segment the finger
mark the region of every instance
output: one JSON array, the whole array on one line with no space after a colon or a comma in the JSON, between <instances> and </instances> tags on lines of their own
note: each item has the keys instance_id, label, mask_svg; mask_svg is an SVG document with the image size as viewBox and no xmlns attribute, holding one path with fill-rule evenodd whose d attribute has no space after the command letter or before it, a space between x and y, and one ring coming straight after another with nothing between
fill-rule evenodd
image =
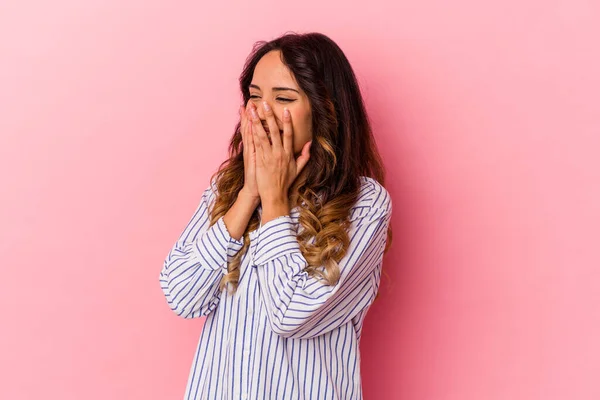
<instances>
[{"instance_id":1,"label":"finger","mask_svg":"<svg viewBox=\"0 0 600 400\"><path fill-rule=\"evenodd\" d=\"M291 114L287 108L284 108L283 116L282 121L283 119L283 147L287 154L293 154L293 132L291 118Z\"/></svg>"},{"instance_id":2,"label":"finger","mask_svg":"<svg viewBox=\"0 0 600 400\"><path fill-rule=\"evenodd\" d=\"M246 134L247 140L249 144L249 150L251 154L254 154L256 150L255 151L255 146L253 136L251 130L251 125L247 123L246 126Z\"/></svg>"},{"instance_id":3,"label":"finger","mask_svg":"<svg viewBox=\"0 0 600 400\"><path fill-rule=\"evenodd\" d=\"M252 129L252 123L251 108L255 105L249 101L245 109L245 122L247 138L250 140L251 138L253 142L253 150L255 147L255 142Z\"/></svg>"},{"instance_id":4,"label":"finger","mask_svg":"<svg viewBox=\"0 0 600 400\"><path fill-rule=\"evenodd\" d=\"M263 101L263 108L266 120L269 128L271 141L273 150L280 150L282 147L281 137L277 123L273 112L271 108L266 101Z\"/></svg>"},{"instance_id":5,"label":"finger","mask_svg":"<svg viewBox=\"0 0 600 400\"><path fill-rule=\"evenodd\" d=\"M244 105L239 106L240 120L240 130L244 147L244 152L246 148L247 139L246 138L246 132L245 113L245 109Z\"/></svg>"},{"instance_id":6,"label":"finger","mask_svg":"<svg viewBox=\"0 0 600 400\"><path fill-rule=\"evenodd\" d=\"M255 145L258 144L262 152L263 157L271 155L271 146L267 135L258 116L257 110L254 107L251 109L252 119L251 123Z\"/></svg>"},{"instance_id":7,"label":"finger","mask_svg":"<svg viewBox=\"0 0 600 400\"><path fill-rule=\"evenodd\" d=\"M241 127L243 142L243 148L244 158L249 160L254 153L255 152L254 145L252 141L252 134L250 129L249 129L251 125L248 122L247 109L243 107L242 116Z\"/></svg>"},{"instance_id":8,"label":"finger","mask_svg":"<svg viewBox=\"0 0 600 400\"><path fill-rule=\"evenodd\" d=\"M242 118L242 122L243 122L245 127L251 120L251 117L250 110L252 106L254 106L252 99L249 99L247 103L243 106Z\"/></svg>"},{"instance_id":9,"label":"finger","mask_svg":"<svg viewBox=\"0 0 600 400\"><path fill-rule=\"evenodd\" d=\"M252 103L250 98L247 103L242 106L243 108L243 114L242 112L243 118L243 120L246 124L249 120L250 114L249 112L250 106Z\"/></svg>"},{"instance_id":10,"label":"finger","mask_svg":"<svg viewBox=\"0 0 600 400\"><path fill-rule=\"evenodd\" d=\"M253 143L256 155L255 159L256 165L262 166L263 164L263 152L262 141L258 140L256 135L254 131L254 127L253 124L249 123L248 125L249 135L252 139L251 139Z\"/></svg>"},{"instance_id":11,"label":"finger","mask_svg":"<svg viewBox=\"0 0 600 400\"><path fill-rule=\"evenodd\" d=\"M297 172L297 174L299 174L307 163L310 158L310 148L312 143L312 139L311 141L306 143L303 147L301 154L296 160Z\"/></svg>"}]
</instances>

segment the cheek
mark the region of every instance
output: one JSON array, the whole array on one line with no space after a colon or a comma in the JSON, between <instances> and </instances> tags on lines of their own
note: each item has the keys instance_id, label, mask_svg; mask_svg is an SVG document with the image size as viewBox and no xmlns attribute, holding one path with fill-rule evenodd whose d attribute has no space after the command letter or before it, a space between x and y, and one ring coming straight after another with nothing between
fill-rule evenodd
<instances>
[{"instance_id":1,"label":"cheek","mask_svg":"<svg viewBox=\"0 0 600 400\"><path fill-rule=\"evenodd\" d=\"M298 154L301 152L303 147L311 138L310 132L307 129L307 125L301 125L294 128L293 144L294 152Z\"/></svg>"},{"instance_id":2,"label":"cheek","mask_svg":"<svg viewBox=\"0 0 600 400\"><path fill-rule=\"evenodd\" d=\"M295 136L297 138L308 140L311 135L311 121L308 117L304 116L299 116L295 123L293 123L293 127Z\"/></svg>"},{"instance_id":3,"label":"cheek","mask_svg":"<svg viewBox=\"0 0 600 400\"><path fill-rule=\"evenodd\" d=\"M298 112L292 114L293 140L294 153L299 154L306 143L311 140L312 136L312 117L309 111L307 114L306 110L295 110Z\"/></svg>"}]
</instances>

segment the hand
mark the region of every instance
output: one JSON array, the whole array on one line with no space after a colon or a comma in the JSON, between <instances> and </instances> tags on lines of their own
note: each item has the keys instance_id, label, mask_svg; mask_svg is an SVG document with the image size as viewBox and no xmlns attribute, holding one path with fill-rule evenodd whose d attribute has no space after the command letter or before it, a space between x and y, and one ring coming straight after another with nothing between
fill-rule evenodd
<instances>
[{"instance_id":1,"label":"hand","mask_svg":"<svg viewBox=\"0 0 600 400\"><path fill-rule=\"evenodd\" d=\"M249 108L255 107L251 100L249 100L246 107L242 105L240 106L241 130L243 144L244 176L244 185L241 191L250 198L253 199L260 200L260 198L256 181L256 154L252 136L250 114Z\"/></svg>"},{"instance_id":2,"label":"hand","mask_svg":"<svg viewBox=\"0 0 600 400\"><path fill-rule=\"evenodd\" d=\"M263 102L263 107L270 133L270 142L255 109L251 109L253 140L256 152L256 181L262 204L270 203L288 204L288 191L294 181L307 163L310 156L309 151L312 141L307 142L303 147L300 155L295 159L293 149L293 131L290 112L285 109L283 115L283 139L274 117L273 112L266 102Z\"/></svg>"}]
</instances>

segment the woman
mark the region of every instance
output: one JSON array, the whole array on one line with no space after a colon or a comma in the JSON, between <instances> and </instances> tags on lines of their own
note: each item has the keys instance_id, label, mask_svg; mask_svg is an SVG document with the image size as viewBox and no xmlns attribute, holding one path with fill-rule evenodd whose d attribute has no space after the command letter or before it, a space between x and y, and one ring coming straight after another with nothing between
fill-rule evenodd
<instances>
[{"instance_id":1,"label":"woman","mask_svg":"<svg viewBox=\"0 0 600 400\"><path fill-rule=\"evenodd\" d=\"M245 105L240 106L241 119L230 142L229 157L212 177L191 220L167 256L160 274L161 287L172 310L184 318L207 316L189 376L184 399L362 399L359 344L364 318L378 291L382 267L382 257L391 242L391 198L383 186L384 172L352 68L340 48L324 34L304 34L288 34L269 42L259 42L248 59L240 80Z\"/></svg>"}]
</instances>

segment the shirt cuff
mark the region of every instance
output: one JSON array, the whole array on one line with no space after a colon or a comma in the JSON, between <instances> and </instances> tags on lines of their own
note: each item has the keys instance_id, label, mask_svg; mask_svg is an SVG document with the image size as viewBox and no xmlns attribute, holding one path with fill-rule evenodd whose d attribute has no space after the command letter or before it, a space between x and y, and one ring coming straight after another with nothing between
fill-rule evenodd
<instances>
[{"instance_id":1,"label":"shirt cuff","mask_svg":"<svg viewBox=\"0 0 600 400\"><path fill-rule=\"evenodd\" d=\"M227 262L232 257L243 247L243 243L232 238L227 230L222 216L217 222L209 227L207 231L200 235L192 244L192 248L201 264L205 269L215 270L220 268L225 275L228 271Z\"/></svg>"},{"instance_id":2,"label":"shirt cuff","mask_svg":"<svg viewBox=\"0 0 600 400\"><path fill-rule=\"evenodd\" d=\"M244 244L242 240L238 240L232 237L231 236L224 222L224 215L217 220L217 225L222 235L224 236L228 243L227 249L228 253L233 252L233 256L242 248Z\"/></svg>"},{"instance_id":3,"label":"shirt cuff","mask_svg":"<svg viewBox=\"0 0 600 400\"><path fill-rule=\"evenodd\" d=\"M294 223L290 215L284 215L271 220L260 226L257 232L255 251L253 259L253 265L260 265L265 264L273 259L289 253L300 252L300 247L296 237L297 233L297 223Z\"/></svg>"}]
</instances>

